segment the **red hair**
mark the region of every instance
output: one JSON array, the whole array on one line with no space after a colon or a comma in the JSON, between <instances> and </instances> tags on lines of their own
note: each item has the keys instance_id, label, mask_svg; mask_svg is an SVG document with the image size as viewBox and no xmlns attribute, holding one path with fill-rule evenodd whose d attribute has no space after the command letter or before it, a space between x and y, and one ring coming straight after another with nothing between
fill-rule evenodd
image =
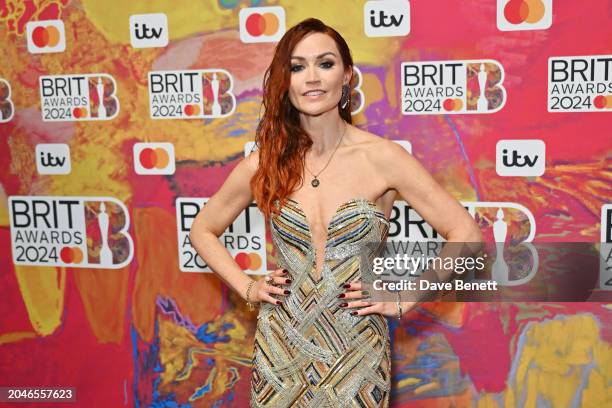
<instances>
[{"instance_id":1,"label":"red hair","mask_svg":"<svg viewBox=\"0 0 612 408\"><path fill-rule=\"evenodd\" d=\"M345 70L353 67L353 62L348 45L338 32L317 19L309 18L299 23L287 31L276 46L274 55L270 65L265 72L263 84L263 102L264 114L257 127L255 140L259 153L259 167L249 183L255 200L260 210L268 221L272 213L278 214L278 210L273 204L278 199L282 207L286 199L302 181L302 174L306 151L310 148L313 143L306 131L301 127L298 110L291 104L288 94L291 73L290 64L291 54L296 45L307 35L314 32L327 34L336 42ZM340 116L348 123L352 123L350 96L349 91L349 102L344 109L338 104ZM349 86L352 91L353 75Z\"/></svg>"}]
</instances>

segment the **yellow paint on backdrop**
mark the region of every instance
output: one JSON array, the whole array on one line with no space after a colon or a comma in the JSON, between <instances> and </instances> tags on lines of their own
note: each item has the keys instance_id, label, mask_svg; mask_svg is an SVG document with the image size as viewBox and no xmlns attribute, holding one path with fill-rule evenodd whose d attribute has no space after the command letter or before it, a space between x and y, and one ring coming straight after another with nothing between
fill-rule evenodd
<instances>
[{"instance_id":1,"label":"yellow paint on backdrop","mask_svg":"<svg viewBox=\"0 0 612 408\"><path fill-rule=\"evenodd\" d=\"M129 274L129 265L119 269L72 269L74 280L82 299L88 321L94 334L100 343L114 342L121 343L123 339Z\"/></svg>"},{"instance_id":2,"label":"yellow paint on backdrop","mask_svg":"<svg viewBox=\"0 0 612 408\"><path fill-rule=\"evenodd\" d=\"M142 14L163 12L167 15L170 40L185 38L197 33L214 31L238 26L238 16L237 11L222 9L219 5L217 0L202 0L198 1L184 0L149 0L145 2L129 2L117 0L100 1L96 0L82 0L83 8L88 18L107 38L110 42L130 44L129 17L134 14Z\"/></svg>"},{"instance_id":3,"label":"yellow paint on backdrop","mask_svg":"<svg viewBox=\"0 0 612 408\"><path fill-rule=\"evenodd\" d=\"M10 333L6 333L0 334L0 345L11 343L18 342L24 339L29 339L36 338L37 334L34 332L12 332Z\"/></svg>"},{"instance_id":4,"label":"yellow paint on backdrop","mask_svg":"<svg viewBox=\"0 0 612 408\"><path fill-rule=\"evenodd\" d=\"M355 65L368 64L382 66L388 65L407 37L394 37L370 38L365 36L363 22L363 1L351 1L319 2L318 6L311 1L304 1L284 0L277 3L285 8L287 29L307 18L312 17L320 19L326 24L332 27L342 35L351 50Z\"/></svg>"},{"instance_id":5,"label":"yellow paint on backdrop","mask_svg":"<svg viewBox=\"0 0 612 408\"><path fill-rule=\"evenodd\" d=\"M0 183L0 227L8 227L10 224L8 209L8 198L2 185Z\"/></svg>"},{"instance_id":6,"label":"yellow paint on backdrop","mask_svg":"<svg viewBox=\"0 0 612 408\"><path fill-rule=\"evenodd\" d=\"M153 339L156 302L159 297L168 297L175 301L182 315L189 318L195 325L211 320L218 316L222 302L221 293L221 282L215 274L184 273L179 270L177 247L176 216L164 209L152 207L133 210L133 217L136 247L135 262L138 264L134 289L132 295L132 313L136 329L143 340L149 342Z\"/></svg>"},{"instance_id":7,"label":"yellow paint on backdrop","mask_svg":"<svg viewBox=\"0 0 612 408\"><path fill-rule=\"evenodd\" d=\"M14 268L19 288L32 326L39 335L45 336L51 334L60 326L64 305L66 270L62 268L39 266L29 266L15 265Z\"/></svg>"}]
</instances>

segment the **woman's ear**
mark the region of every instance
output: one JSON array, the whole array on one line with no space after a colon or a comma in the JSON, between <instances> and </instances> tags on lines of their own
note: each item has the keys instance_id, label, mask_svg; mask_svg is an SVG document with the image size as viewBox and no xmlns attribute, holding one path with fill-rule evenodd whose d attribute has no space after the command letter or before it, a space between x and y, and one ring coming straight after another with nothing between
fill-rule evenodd
<instances>
[{"instance_id":1,"label":"woman's ear","mask_svg":"<svg viewBox=\"0 0 612 408\"><path fill-rule=\"evenodd\" d=\"M349 66L347 70L345 72L344 77L343 84L347 84L347 85L351 86L352 79L353 75L353 67L351 66Z\"/></svg>"}]
</instances>

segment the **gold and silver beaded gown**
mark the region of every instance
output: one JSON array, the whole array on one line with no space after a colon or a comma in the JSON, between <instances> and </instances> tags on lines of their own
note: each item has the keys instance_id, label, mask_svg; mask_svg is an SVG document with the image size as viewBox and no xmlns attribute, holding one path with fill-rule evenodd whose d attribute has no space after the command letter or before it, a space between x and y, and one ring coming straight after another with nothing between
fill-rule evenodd
<instances>
[{"instance_id":1,"label":"gold and silver beaded gown","mask_svg":"<svg viewBox=\"0 0 612 408\"><path fill-rule=\"evenodd\" d=\"M351 309L339 307L346 300L336 297L347 290L342 285L361 279L360 267L378 255L378 249L386 240L390 223L375 204L363 198L351 199L338 207L328 226L324 261L320 278L315 277L316 257L308 221L298 202L288 198L279 215L270 219L272 241L278 255L278 266L289 271L288 276L292 281L288 288L292 293L282 298L282 306L263 303L259 313L254 348L251 388L251 406L256 407L387 407L389 402L391 369L388 326L383 315L350 316Z\"/></svg>"}]
</instances>

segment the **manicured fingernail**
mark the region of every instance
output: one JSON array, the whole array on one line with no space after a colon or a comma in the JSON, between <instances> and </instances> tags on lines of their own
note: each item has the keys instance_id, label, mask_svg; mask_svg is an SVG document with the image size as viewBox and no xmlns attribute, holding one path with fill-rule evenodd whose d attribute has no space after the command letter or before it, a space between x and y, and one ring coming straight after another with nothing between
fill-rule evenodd
<instances>
[{"instance_id":1,"label":"manicured fingernail","mask_svg":"<svg viewBox=\"0 0 612 408\"><path fill-rule=\"evenodd\" d=\"M287 284L291 284L292 282L292 280L290 279L286 279L285 283Z\"/></svg>"},{"instance_id":2,"label":"manicured fingernail","mask_svg":"<svg viewBox=\"0 0 612 408\"><path fill-rule=\"evenodd\" d=\"M282 270L283 274L287 274L288 272L288 270L286 269L284 269Z\"/></svg>"},{"instance_id":3,"label":"manicured fingernail","mask_svg":"<svg viewBox=\"0 0 612 408\"><path fill-rule=\"evenodd\" d=\"M341 287L346 288L350 288L351 286L351 284L349 283L345 284Z\"/></svg>"},{"instance_id":4,"label":"manicured fingernail","mask_svg":"<svg viewBox=\"0 0 612 408\"><path fill-rule=\"evenodd\" d=\"M344 307L343 308L348 306L348 303L342 303L341 302L340 307Z\"/></svg>"},{"instance_id":5,"label":"manicured fingernail","mask_svg":"<svg viewBox=\"0 0 612 408\"><path fill-rule=\"evenodd\" d=\"M354 316L357 315L357 311L354 311L350 312L350 315Z\"/></svg>"},{"instance_id":6,"label":"manicured fingernail","mask_svg":"<svg viewBox=\"0 0 612 408\"><path fill-rule=\"evenodd\" d=\"M369 296L369 291L365 290L362 290L361 292L362 296Z\"/></svg>"},{"instance_id":7,"label":"manicured fingernail","mask_svg":"<svg viewBox=\"0 0 612 408\"><path fill-rule=\"evenodd\" d=\"M340 294L336 297L341 298L345 298L346 294L342 293L343 294Z\"/></svg>"},{"instance_id":8,"label":"manicured fingernail","mask_svg":"<svg viewBox=\"0 0 612 408\"><path fill-rule=\"evenodd\" d=\"M279 300L277 300L276 303L277 305L281 305L283 303Z\"/></svg>"},{"instance_id":9,"label":"manicured fingernail","mask_svg":"<svg viewBox=\"0 0 612 408\"><path fill-rule=\"evenodd\" d=\"M291 293L289 290L284 290L284 294L287 295Z\"/></svg>"}]
</instances>

